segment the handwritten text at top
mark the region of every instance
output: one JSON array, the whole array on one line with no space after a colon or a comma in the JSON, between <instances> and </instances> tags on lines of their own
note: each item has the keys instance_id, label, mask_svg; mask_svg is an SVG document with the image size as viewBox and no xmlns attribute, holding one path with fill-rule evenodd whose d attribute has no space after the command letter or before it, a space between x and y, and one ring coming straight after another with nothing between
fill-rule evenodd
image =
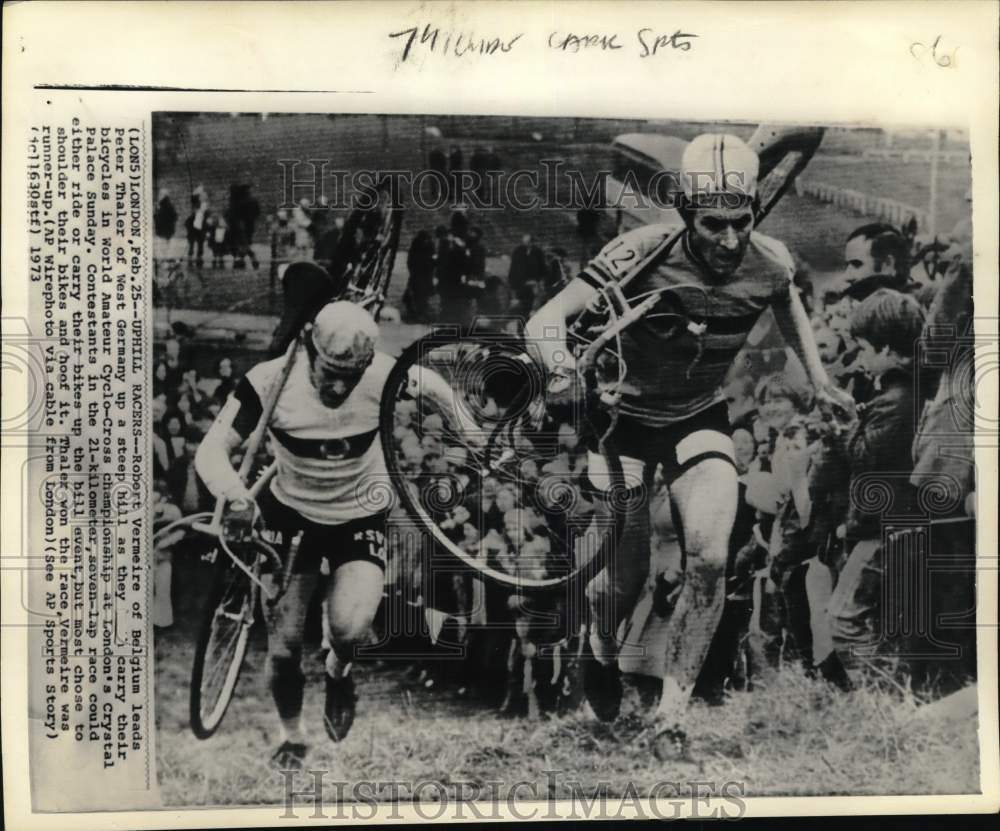
<instances>
[{"instance_id":1,"label":"handwritten text at top","mask_svg":"<svg viewBox=\"0 0 1000 831\"><path fill-rule=\"evenodd\" d=\"M388 37L403 47L396 57L399 65L418 55L437 55L456 58L502 55L530 49L532 41L524 32L500 35L448 30L428 24L388 33ZM548 34L544 48L567 54L580 54L588 52L618 52L645 58L676 52L689 52L697 35L677 29L671 32L660 32L648 27L644 27L629 35L614 32L602 33L581 33L553 31Z\"/></svg>"}]
</instances>

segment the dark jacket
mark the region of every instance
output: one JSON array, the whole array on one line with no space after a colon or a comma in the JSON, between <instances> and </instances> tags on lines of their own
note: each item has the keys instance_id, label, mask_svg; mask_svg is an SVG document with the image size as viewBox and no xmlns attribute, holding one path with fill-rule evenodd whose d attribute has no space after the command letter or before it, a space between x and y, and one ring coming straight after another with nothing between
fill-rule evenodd
<instances>
[{"instance_id":1,"label":"dark jacket","mask_svg":"<svg viewBox=\"0 0 1000 831\"><path fill-rule=\"evenodd\" d=\"M841 443L833 439L823 439L813 456L809 471L809 495L812 504L808 529L807 546L826 565L834 565L839 552L836 530L847 514L850 473L848 460Z\"/></svg>"},{"instance_id":2,"label":"dark jacket","mask_svg":"<svg viewBox=\"0 0 1000 831\"><path fill-rule=\"evenodd\" d=\"M469 255L468 247L459 238L452 236L445 246L438 245L438 271L439 287L443 296L455 297L465 283L465 278L468 273Z\"/></svg>"},{"instance_id":3,"label":"dark jacket","mask_svg":"<svg viewBox=\"0 0 1000 831\"><path fill-rule=\"evenodd\" d=\"M913 467L911 452L916 428L915 392L912 374L901 369L886 372L881 378L875 395L868 404L860 408L859 419L848 437L847 451L851 474L850 496L847 518L847 540L852 541L881 538L883 518L913 516L916 506L915 491L909 480Z\"/></svg>"},{"instance_id":4,"label":"dark jacket","mask_svg":"<svg viewBox=\"0 0 1000 831\"><path fill-rule=\"evenodd\" d=\"M968 267L960 263L952 266L943 279L928 313L922 338L924 354L929 356L934 353L947 355L948 359L942 367L927 360L921 362L920 392L930 400L924 405L919 432L913 447L914 470L910 481L917 487L929 487L934 480L947 491L958 490L958 498L949 508L939 504L936 509L947 514L963 511L964 498L976 487L974 457L975 412L970 400L963 400L968 393L968 380L958 380L972 365L974 355L972 273ZM942 445L947 446L947 452L942 452Z\"/></svg>"},{"instance_id":5,"label":"dark jacket","mask_svg":"<svg viewBox=\"0 0 1000 831\"><path fill-rule=\"evenodd\" d=\"M485 282L487 252L486 248L480 240L476 239L472 239L469 243L469 253L468 276L472 279L481 282Z\"/></svg>"},{"instance_id":6,"label":"dark jacket","mask_svg":"<svg viewBox=\"0 0 1000 831\"><path fill-rule=\"evenodd\" d=\"M508 279L510 287L516 291L528 282L542 283L547 273L547 266L542 249L535 245L527 245L521 244L516 247L511 256L511 262Z\"/></svg>"},{"instance_id":7,"label":"dark jacket","mask_svg":"<svg viewBox=\"0 0 1000 831\"><path fill-rule=\"evenodd\" d=\"M430 234L425 232L415 235L408 252L407 265L411 280L418 282L422 285L431 283L434 275L436 250L434 241Z\"/></svg>"},{"instance_id":8,"label":"dark jacket","mask_svg":"<svg viewBox=\"0 0 1000 831\"><path fill-rule=\"evenodd\" d=\"M178 219L178 214L169 197L165 196L159 203L154 214L154 228L156 236L165 239L170 239L174 236Z\"/></svg>"}]
</instances>

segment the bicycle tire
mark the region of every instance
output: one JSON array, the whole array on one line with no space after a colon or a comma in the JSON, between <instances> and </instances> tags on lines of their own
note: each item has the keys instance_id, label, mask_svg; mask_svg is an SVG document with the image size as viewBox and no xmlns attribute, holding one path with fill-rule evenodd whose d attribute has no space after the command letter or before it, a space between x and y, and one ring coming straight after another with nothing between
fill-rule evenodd
<instances>
[{"instance_id":1,"label":"bicycle tire","mask_svg":"<svg viewBox=\"0 0 1000 831\"><path fill-rule=\"evenodd\" d=\"M243 665L258 598L259 586L233 566L225 552L217 551L215 569L210 599L201 624L192 670L190 689L190 722L192 730L199 739L207 739L217 731L223 720L233 697ZM221 684L212 695L211 689L205 689L206 663L215 650L216 634L222 630L221 623L231 621L230 630L235 631L235 636L223 641L223 646L230 645L220 656L225 662L222 666ZM260 568L259 559L255 558L253 569L259 576ZM216 675L210 671L209 680L216 680ZM211 709L204 709L207 703Z\"/></svg>"},{"instance_id":2,"label":"bicycle tire","mask_svg":"<svg viewBox=\"0 0 1000 831\"><path fill-rule=\"evenodd\" d=\"M388 212L385 240L379 251L376 264L373 284L370 290L377 299L379 307L386 297L391 279L397 253L401 232L403 216L403 208L391 207Z\"/></svg>"},{"instance_id":3,"label":"bicycle tire","mask_svg":"<svg viewBox=\"0 0 1000 831\"><path fill-rule=\"evenodd\" d=\"M621 538L624 524L624 510L613 510L614 523L611 535L603 535L603 541L595 555L581 565L555 577L533 578L513 575L491 567L470 555L448 537L423 504L408 481L395 448L395 413L400 397L400 392L409 382L409 371L421 356L432 350L451 347L456 348L502 346L524 349L523 341L513 335L451 331L442 333L431 333L411 344L397 360L386 382L380 403L380 436L385 463L394 488L407 514L433 541L436 549L445 553L467 569L493 582L526 594L542 593L588 582L604 568L610 551L615 549ZM629 495L618 454L611 439L606 437L599 446L608 468L610 484L607 497L613 506ZM588 410L596 406L597 394L588 396Z\"/></svg>"},{"instance_id":4,"label":"bicycle tire","mask_svg":"<svg viewBox=\"0 0 1000 831\"><path fill-rule=\"evenodd\" d=\"M395 262L401 232L403 211L400 207L391 207L386 210L378 236L379 242L370 244L360 255L357 272L350 277L344 293L345 298L368 308L376 317L385 301Z\"/></svg>"}]
</instances>

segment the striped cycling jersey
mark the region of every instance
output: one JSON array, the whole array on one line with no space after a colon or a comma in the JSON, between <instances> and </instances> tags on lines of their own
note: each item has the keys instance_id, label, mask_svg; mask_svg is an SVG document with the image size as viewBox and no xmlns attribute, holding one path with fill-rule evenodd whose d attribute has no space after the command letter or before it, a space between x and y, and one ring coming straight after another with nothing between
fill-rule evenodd
<instances>
[{"instance_id":1,"label":"striped cycling jersey","mask_svg":"<svg viewBox=\"0 0 1000 831\"><path fill-rule=\"evenodd\" d=\"M724 399L720 388L732 363L762 313L778 298L787 298L794 271L793 259L782 242L753 231L740 267L729 277L718 277L707 270L690 249L687 231L663 254L624 288L625 295L632 301L660 288L675 287L643 318L632 325L622 334L622 354L628 370L622 390L621 412L651 426L662 426L690 417ZM645 257L683 227L666 223L637 228L610 241L584 269L580 277L597 288L622 279ZM671 335L678 318L661 316L678 311L697 324L698 334L682 326L679 334Z\"/></svg>"},{"instance_id":2,"label":"striped cycling jersey","mask_svg":"<svg viewBox=\"0 0 1000 831\"><path fill-rule=\"evenodd\" d=\"M332 409L323 404L310 380L307 354L301 348L278 401L268 428L278 472L270 485L274 497L312 522L323 524L337 524L382 512L387 508L388 479L378 433L380 396L395 359L378 352L357 386L340 406ZM232 426L244 438L250 435L259 420L269 387L280 375L285 361L282 357L255 365L239 383L232 394L240 405Z\"/></svg>"}]
</instances>

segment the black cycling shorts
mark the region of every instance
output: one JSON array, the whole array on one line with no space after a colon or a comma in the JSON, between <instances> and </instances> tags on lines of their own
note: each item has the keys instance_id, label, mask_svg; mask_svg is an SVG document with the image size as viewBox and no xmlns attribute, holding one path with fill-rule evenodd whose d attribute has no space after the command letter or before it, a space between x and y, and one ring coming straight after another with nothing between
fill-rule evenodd
<instances>
[{"instance_id":1,"label":"black cycling shorts","mask_svg":"<svg viewBox=\"0 0 1000 831\"><path fill-rule=\"evenodd\" d=\"M386 569L386 551L385 530L387 513L380 513L355 519L334 525L315 523L279 501L268 487L257 499L264 523L263 540L275 546L286 564L292 540L301 532L301 536L292 570L293 575L319 572L322 559L327 559L331 572L344 563L355 561L368 561Z\"/></svg>"},{"instance_id":2,"label":"black cycling shorts","mask_svg":"<svg viewBox=\"0 0 1000 831\"><path fill-rule=\"evenodd\" d=\"M619 456L636 459L654 467L662 462L664 480L668 486L684 472L706 458L718 458L735 466L731 444L731 432L727 403L720 402L688 418L662 427L652 427L620 414L612 437Z\"/></svg>"}]
</instances>

